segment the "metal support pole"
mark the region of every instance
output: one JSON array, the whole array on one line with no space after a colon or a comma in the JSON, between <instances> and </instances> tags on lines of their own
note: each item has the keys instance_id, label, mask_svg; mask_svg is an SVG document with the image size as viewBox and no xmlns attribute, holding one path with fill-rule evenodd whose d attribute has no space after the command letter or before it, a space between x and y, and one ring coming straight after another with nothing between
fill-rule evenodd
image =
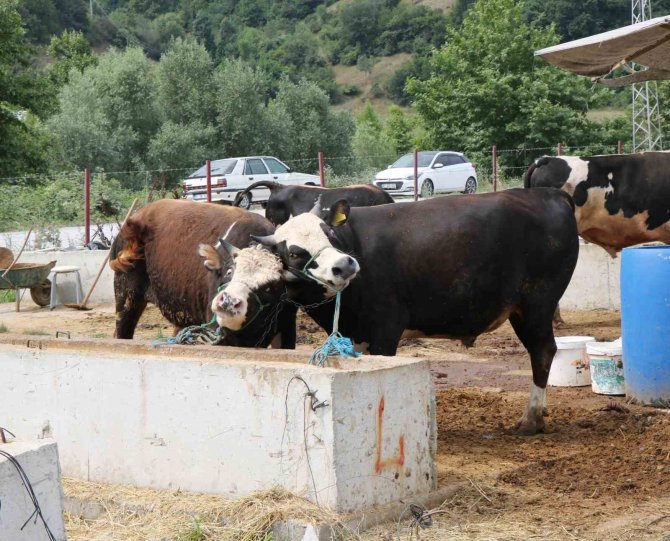
<instances>
[{"instance_id":1,"label":"metal support pole","mask_svg":"<svg viewBox=\"0 0 670 541\"><path fill-rule=\"evenodd\" d=\"M90 242L90 224L91 226L90 215L90 170L85 168L85 187L84 194L85 216L85 236L84 238L86 247Z\"/></svg>"},{"instance_id":2,"label":"metal support pole","mask_svg":"<svg viewBox=\"0 0 670 541\"><path fill-rule=\"evenodd\" d=\"M497 146L493 144L492 149L492 177L493 191L496 192L497 190L497 180L498 182L497 173Z\"/></svg>"},{"instance_id":3,"label":"metal support pole","mask_svg":"<svg viewBox=\"0 0 670 541\"><path fill-rule=\"evenodd\" d=\"M418 150L415 146L414 151L413 162L414 172L413 170L414 178L414 201L418 201L419 194L418 193Z\"/></svg>"},{"instance_id":4,"label":"metal support pole","mask_svg":"<svg viewBox=\"0 0 670 541\"><path fill-rule=\"evenodd\" d=\"M557 156L562 156L563 148L563 147L562 143L558 143L557 148Z\"/></svg>"},{"instance_id":5,"label":"metal support pole","mask_svg":"<svg viewBox=\"0 0 670 541\"><path fill-rule=\"evenodd\" d=\"M324 156L322 151L318 151L318 160L319 174L321 188L326 186L325 179L325 173Z\"/></svg>"},{"instance_id":6,"label":"metal support pole","mask_svg":"<svg viewBox=\"0 0 670 541\"><path fill-rule=\"evenodd\" d=\"M623 154L623 145L621 140L619 140L617 144L617 153L619 154Z\"/></svg>"},{"instance_id":7,"label":"metal support pole","mask_svg":"<svg viewBox=\"0 0 670 541\"><path fill-rule=\"evenodd\" d=\"M210 160L206 160L206 184L207 202L210 203L212 202L211 181L211 162Z\"/></svg>"}]
</instances>

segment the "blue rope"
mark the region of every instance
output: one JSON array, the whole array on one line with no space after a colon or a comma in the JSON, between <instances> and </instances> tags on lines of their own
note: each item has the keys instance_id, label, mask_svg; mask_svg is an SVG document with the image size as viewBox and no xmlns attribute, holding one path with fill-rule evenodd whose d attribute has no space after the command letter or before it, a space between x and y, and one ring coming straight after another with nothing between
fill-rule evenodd
<instances>
[{"instance_id":1,"label":"blue rope","mask_svg":"<svg viewBox=\"0 0 670 541\"><path fill-rule=\"evenodd\" d=\"M356 358L361 356L361 353L355 352L353 343L351 339L343 336L338 330L341 290L336 290L336 297L333 330L324 343L314 351L310 358L309 363L320 367L324 366L329 356L338 355L342 357L352 357Z\"/></svg>"}]
</instances>

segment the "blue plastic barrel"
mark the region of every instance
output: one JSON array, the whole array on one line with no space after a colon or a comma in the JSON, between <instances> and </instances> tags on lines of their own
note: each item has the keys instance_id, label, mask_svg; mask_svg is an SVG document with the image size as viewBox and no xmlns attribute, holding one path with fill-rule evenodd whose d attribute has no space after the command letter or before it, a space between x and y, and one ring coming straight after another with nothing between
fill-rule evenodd
<instances>
[{"instance_id":1,"label":"blue plastic barrel","mask_svg":"<svg viewBox=\"0 0 670 541\"><path fill-rule=\"evenodd\" d=\"M642 403L663 407L670 407L670 246L650 246L623 249L621 265L621 309L624 375L626 395Z\"/></svg>"}]
</instances>

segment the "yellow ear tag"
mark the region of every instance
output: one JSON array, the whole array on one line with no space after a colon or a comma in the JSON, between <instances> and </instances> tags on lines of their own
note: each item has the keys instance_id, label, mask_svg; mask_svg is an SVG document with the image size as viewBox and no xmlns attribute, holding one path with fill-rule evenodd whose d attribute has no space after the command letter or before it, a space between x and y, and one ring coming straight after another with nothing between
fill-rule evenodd
<instances>
[{"instance_id":1,"label":"yellow ear tag","mask_svg":"<svg viewBox=\"0 0 670 541\"><path fill-rule=\"evenodd\" d=\"M333 221L335 225L340 225L345 222L347 218L346 215L341 212L336 212Z\"/></svg>"}]
</instances>

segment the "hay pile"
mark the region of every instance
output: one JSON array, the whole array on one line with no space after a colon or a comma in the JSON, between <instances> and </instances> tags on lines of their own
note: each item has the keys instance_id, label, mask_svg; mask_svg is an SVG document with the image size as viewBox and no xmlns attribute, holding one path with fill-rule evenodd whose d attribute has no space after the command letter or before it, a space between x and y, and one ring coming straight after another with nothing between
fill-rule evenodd
<instances>
[{"instance_id":1,"label":"hay pile","mask_svg":"<svg viewBox=\"0 0 670 541\"><path fill-rule=\"evenodd\" d=\"M254 494L240 500L231 500L221 496L177 491L162 491L118 485L107 485L63 478L63 488L66 497L99 506L101 512L97 518L87 520L78 515L65 513L68 541L94 541L98 540L131 541L263 541L268 540L274 521L293 519L313 523L337 523L338 515L330 510L320 507L281 488L275 488ZM342 529L342 533L349 538L358 538Z\"/></svg>"}]
</instances>

